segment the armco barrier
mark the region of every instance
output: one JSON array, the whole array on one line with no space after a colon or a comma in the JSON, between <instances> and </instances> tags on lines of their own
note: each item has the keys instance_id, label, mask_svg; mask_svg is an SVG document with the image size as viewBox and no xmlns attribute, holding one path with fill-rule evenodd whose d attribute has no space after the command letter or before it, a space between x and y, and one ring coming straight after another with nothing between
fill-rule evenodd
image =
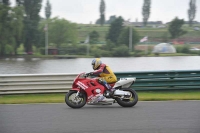
<instances>
[{"instance_id":1,"label":"armco barrier","mask_svg":"<svg viewBox=\"0 0 200 133\"><path fill-rule=\"evenodd\" d=\"M20 75L0 75L0 95L9 94L18 94L39 93L51 93L68 92L72 85L72 83L77 74L22 74ZM136 90L171 90L182 89L180 90L189 89L200 89L200 70L189 70L187 71L157 71L135 72L115 72L115 73L119 80L119 78L135 77L137 78L135 83L132 87Z\"/></svg>"},{"instance_id":2,"label":"armco barrier","mask_svg":"<svg viewBox=\"0 0 200 133\"><path fill-rule=\"evenodd\" d=\"M178 71L155 71L137 72L121 72L116 73L116 74L118 78L129 77L137 77L136 82L133 86L134 89L137 90L171 90L182 89L180 90L189 89L200 89L200 70L184 70L180 71L180 70Z\"/></svg>"},{"instance_id":3,"label":"armco barrier","mask_svg":"<svg viewBox=\"0 0 200 133\"><path fill-rule=\"evenodd\" d=\"M37 93L51 93L66 92L71 88L72 82L76 76L78 74L24 74L20 75L0 75L0 95L7 94L18 94Z\"/></svg>"}]
</instances>

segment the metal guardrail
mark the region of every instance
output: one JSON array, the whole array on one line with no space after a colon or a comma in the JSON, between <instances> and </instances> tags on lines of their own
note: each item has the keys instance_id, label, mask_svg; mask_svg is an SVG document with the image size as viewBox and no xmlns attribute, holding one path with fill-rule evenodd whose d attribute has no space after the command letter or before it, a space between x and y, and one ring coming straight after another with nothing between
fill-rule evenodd
<instances>
[{"instance_id":1,"label":"metal guardrail","mask_svg":"<svg viewBox=\"0 0 200 133\"><path fill-rule=\"evenodd\" d=\"M200 70L181 70L177 71L156 71L138 72L128 72L116 73L116 74L118 78L123 77L135 77L137 78L136 82L133 87L134 87L135 90L175 90L194 89L200 89Z\"/></svg>"},{"instance_id":2,"label":"metal guardrail","mask_svg":"<svg viewBox=\"0 0 200 133\"><path fill-rule=\"evenodd\" d=\"M72 85L74 78L78 75L76 74L20 74L16 75L0 75L0 95L13 94L18 94L51 93L57 93L68 92ZM187 89L200 89L200 70L189 70L187 71L157 71L135 72L115 72L115 73L118 78L135 77L137 78L136 83L132 87L136 90L174 90L178 89L182 90Z\"/></svg>"},{"instance_id":3,"label":"metal guardrail","mask_svg":"<svg viewBox=\"0 0 200 133\"><path fill-rule=\"evenodd\" d=\"M50 93L67 92L71 87L73 81L77 74L21 74L19 75L0 75L0 95L7 94L19 94L38 93Z\"/></svg>"}]
</instances>

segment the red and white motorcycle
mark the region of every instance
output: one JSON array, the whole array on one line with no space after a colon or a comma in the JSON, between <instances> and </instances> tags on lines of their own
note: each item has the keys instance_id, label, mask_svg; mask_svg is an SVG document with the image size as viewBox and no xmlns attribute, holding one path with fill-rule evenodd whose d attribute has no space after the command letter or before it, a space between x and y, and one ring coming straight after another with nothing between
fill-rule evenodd
<instances>
[{"instance_id":1,"label":"red and white motorcycle","mask_svg":"<svg viewBox=\"0 0 200 133\"><path fill-rule=\"evenodd\" d=\"M136 78L122 78L117 82L114 84L110 84L115 90L113 94L112 95L108 95L108 91L103 85L99 83L97 78L93 78L89 77L86 73L81 73L75 78L73 83L72 88L66 95L65 97L65 101L68 106L72 108L79 108L83 107L86 103L89 105L111 105L116 102L123 107L133 107L138 101L138 96L136 92L136 91L131 88L132 84L136 81Z\"/></svg>"}]
</instances>

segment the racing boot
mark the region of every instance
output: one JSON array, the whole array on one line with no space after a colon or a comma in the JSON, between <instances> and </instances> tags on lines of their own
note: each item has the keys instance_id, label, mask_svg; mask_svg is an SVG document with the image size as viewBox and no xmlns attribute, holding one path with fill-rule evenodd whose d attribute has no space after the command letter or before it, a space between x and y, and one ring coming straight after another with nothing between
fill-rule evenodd
<instances>
[{"instance_id":1,"label":"racing boot","mask_svg":"<svg viewBox=\"0 0 200 133\"><path fill-rule=\"evenodd\" d=\"M115 91L115 88L110 87L112 88L110 89L109 90L110 96L112 97Z\"/></svg>"},{"instance_id":2,"label":"racing boot","mask_svg":"<svg viewBox=\"0 0 200 133\"><path fill-rule=\"evenodd\" d=\"M112 97L114 93L115 89L111 87L111 88L106 90L105 95L105 97Z\"/></svg>"},{"instance_id":3,"label":"racing boot","mask_svg":"<svg viewBox=\"0 0 200 133\"><path fill-rule=\"evenodd\" d=\"M106 83L105 86L107 89L105 93L105 97L111 97L114 93L115 89L110 86L110 85Z\"/></svg>"}]
</instances>

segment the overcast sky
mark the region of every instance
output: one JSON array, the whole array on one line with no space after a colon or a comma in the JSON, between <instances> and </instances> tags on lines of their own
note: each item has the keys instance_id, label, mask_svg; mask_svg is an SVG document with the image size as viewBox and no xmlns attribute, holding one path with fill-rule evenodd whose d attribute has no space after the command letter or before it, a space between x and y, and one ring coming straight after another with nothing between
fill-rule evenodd
<instances>
[{"instance_id":1,"label":"overcast sky","mask_svg":"<svg viewBox=\"0 0 200 133\"><path fill-rule=\"evenodd\" d=\"M87 24L91 22L94 23L96 22L100 15L99 8L100 4L100 0L50 0L50 2L52 6L52 13L51 17L55 17L57 16L60 18L64 18L72 22L78 23L82 23ZM151 0L151 12L150 16L149 21L162 21L165 23L170 21L176 17L177 16L181 19L188 21L188 16L187 12L189 8L189 1L191 0ZM143 16L142 15L142 11L143 1L145 0L104 0L106 5L106 11L105 9L106 16L106 20L108 20L111 15L121 16L126 20L130 18L133 23L137 18L139 20L137 21L142 21ZM200 22L200 0L196 0L196 4L197 8L195 20ZM46 5L47 0L43 0L43 5L40 14L43 18L45 16L44 9ZM12 4L15 4L15 0L11 0Z\"/></svg>"}]
</instances>

